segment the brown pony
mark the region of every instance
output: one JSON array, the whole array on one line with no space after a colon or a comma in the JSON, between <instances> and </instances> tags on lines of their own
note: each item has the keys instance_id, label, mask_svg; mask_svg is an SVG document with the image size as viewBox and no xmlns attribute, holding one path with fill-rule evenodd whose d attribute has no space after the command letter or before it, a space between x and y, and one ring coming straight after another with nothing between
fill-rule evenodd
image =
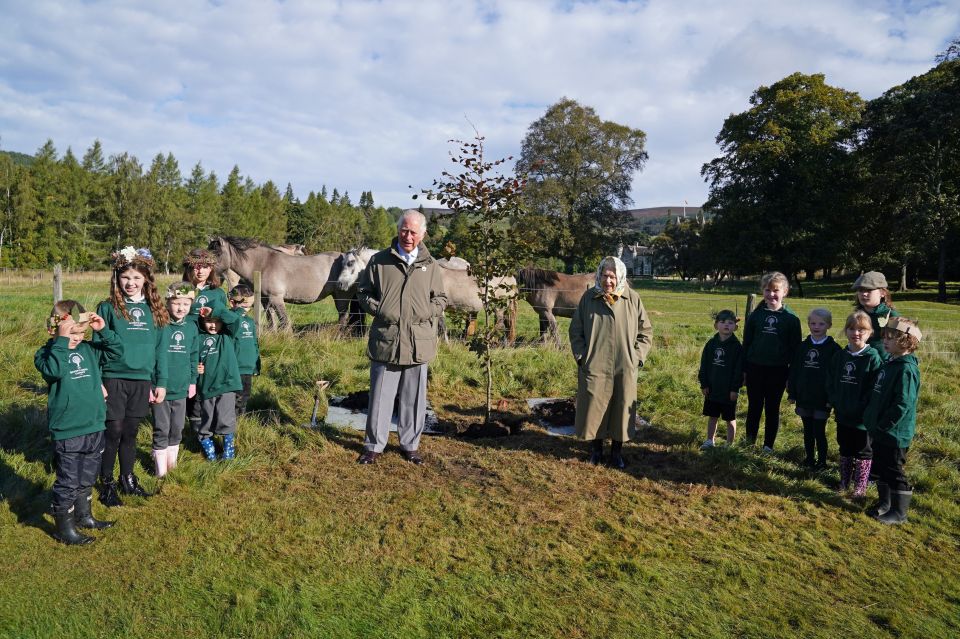
<instances>
[{"instance_id":1,"label":"brown pony","mask_svg":"<svg viewBox=\"0 0 960 639\"><path fill-rule=\"evenodd\" d=\"M527 300L539 316L539 324L540 338L545 340L548 334L560 345L560 337L555 316L572 317L579 302L584 293L595 284L596 274L588 273L570 275L534 267L527 267L520 270L517 275L520 297Z\"/></svg>"}]
</instances>

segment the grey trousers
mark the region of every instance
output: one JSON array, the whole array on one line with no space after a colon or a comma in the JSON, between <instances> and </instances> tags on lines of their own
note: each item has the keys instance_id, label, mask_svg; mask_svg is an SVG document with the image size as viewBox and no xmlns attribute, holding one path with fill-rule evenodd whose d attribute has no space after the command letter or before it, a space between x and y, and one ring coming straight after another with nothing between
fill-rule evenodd
<instances>
[{"instance_id":1,"label":"grey trousers","mask_svg":"<svg viewBox=\"0 0 960 639\"><path fill-rule=\"evenodd\" d=\"M228 392L221 395L200 400L202 405L201 412L201 419L197 435L202 439L210 437L215 434L220 435L235 434L237 421L236 416L236 398L234 392Z\"/></svg>"},{"instance_id":2,"label":"grey trousers","mask_svg":"<svg viewBox=\"0 0 960 639\"><path fill-rule=\"evenodd\" d=\"M380 453L385 449L388 439L395 400L399 392L398 423L398 432L400 448L405 451L416 451L425 425L427 374L427 364L399 366L371 361L369 402L364 445L365 449Z\"/></svg>"},{"instance_id":3,"label":"grey trousers","mask_svg":"<svg viewBox=\"0 0 960 639\"><path fill-rule=\"evenodd\" d=\"M153 406L154 424L152 449L157 450L163 450L170 446L175 446L181 443L186 413L186 398L175 400L167 400Z\"/></svg>"}]
</instances>

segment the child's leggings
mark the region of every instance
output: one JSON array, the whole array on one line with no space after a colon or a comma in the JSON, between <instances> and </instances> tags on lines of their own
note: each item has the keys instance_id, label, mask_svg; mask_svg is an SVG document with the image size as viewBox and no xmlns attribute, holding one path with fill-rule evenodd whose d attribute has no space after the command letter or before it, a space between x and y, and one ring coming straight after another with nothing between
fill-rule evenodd
<instances>
[{"instance_id":1,"label":"child's leggings","mask_svg":"<svg viewBox=\"0 0 960 639\"><path fill-rule=\"evenodd\" d=\"M789 369L785 366L770 366L748 363L746 371L746 381L748 400L748 409L745 428L748 440L755 441L758 435L761 414L765 413L764 445L773 449L780 423L780 405L786 386Z\"/></svg>"},{"instance_id":2,"label":"child's leggings","mask_svg":"<svg viewBox=\"0 0 960 639\"><path fill-rule=\"evenodd\" d=\"M814 448L817 452L816 461L823 463L826 461L827 452L826 419L817 419L813 417L802 417L803 429L804 447L807 461L814 462Z\"/></svg>"}]
</instances>

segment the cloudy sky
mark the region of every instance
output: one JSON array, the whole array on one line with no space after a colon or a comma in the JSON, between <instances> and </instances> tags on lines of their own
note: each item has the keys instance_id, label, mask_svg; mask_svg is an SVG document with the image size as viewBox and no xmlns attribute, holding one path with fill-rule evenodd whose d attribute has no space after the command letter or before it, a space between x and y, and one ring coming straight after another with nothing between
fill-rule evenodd
<instances>
[{"instance_id":1,"label":"cloudy sky","mask_svg":"<svg viewBox=\"0 0 960 639\"><path fill-rule=\"evenodd\" d=\"M197 161L223 178L235 164L256 182L290 183L301 198L324 185L348 191L356 203L362 190L372 190L376 204L409 206L412 194L449 167L447 139L473 137L473 125L486 137L490 158L517 154L527 128L564 95L594 108L601 117L646 131L650 161L634 182L634 207L703 203L707 192L698 170L717 153L714 139L727 115L745 110L750 93L793 72L824 73L829 84L858 92L867 100L933 66L933 57L960 33L960 0L933 2L862 0L653 0L645 1L441 0L238 0L90 1L0 0L0 149L32 154L50 137L62 153L69 145L79 157L99 137L108 155L128 150L147 165L156 153L173 152L186 176Z\"/></svg>"}]
</instances>

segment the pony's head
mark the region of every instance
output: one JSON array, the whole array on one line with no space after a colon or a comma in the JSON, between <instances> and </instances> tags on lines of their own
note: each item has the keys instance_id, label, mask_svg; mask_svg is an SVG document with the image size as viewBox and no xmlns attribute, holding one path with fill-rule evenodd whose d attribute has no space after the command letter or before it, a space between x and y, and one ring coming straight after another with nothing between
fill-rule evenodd
<instances>
[{"instance_id":1,"label":"pony's head","mask_svg":"<svg viewBox=\"0 0 960 639\"><path fill-rule=\"evenodd\" d=\"M354 287L360 274L366 267L369 261L376 251L366 247L361 248L351 249L344 253L340 258L342 266L340 274L337 281L338 288L342 291L346 291Z\"/></svg>"}]
</instances>

